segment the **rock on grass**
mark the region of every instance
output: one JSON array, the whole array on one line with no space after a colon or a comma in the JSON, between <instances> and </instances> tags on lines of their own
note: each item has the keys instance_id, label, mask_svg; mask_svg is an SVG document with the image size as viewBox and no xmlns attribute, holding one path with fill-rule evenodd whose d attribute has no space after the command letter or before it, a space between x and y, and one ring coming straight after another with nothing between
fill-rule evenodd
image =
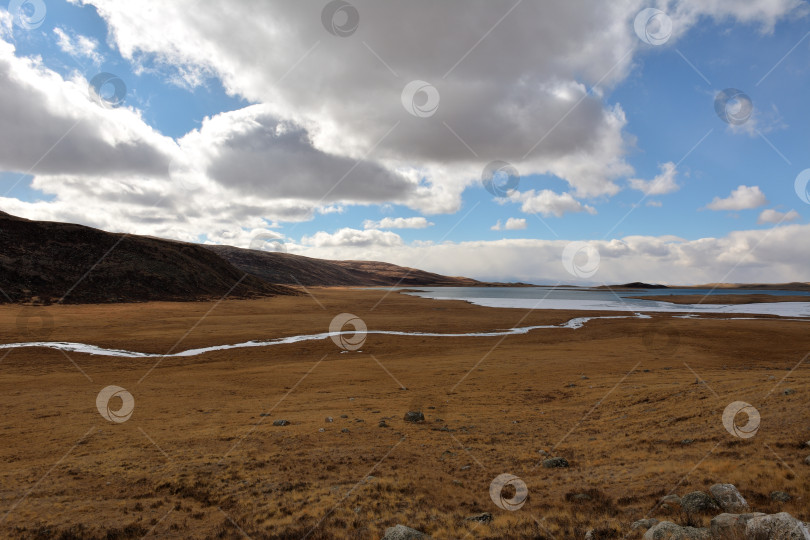
<instances>
[{"instance_id":1,"label":"rock on grass","mask_svg":"<svg viewBox=\"0 0 810 540\"><path fill-rule=\"evenodd\" d=\"M569 467L569 463L565 458L561 457L555 457L547 459L542 461L543 467L548 468L565 468Z\"/></svg>"},{"instance_id":2,"label":"rock on grass","mask_svg":"<svg viewBox=\"0 0 810 540\"><path fill-rule=\"evenodd\" d=\"M415 540L417 539L421 540L430 539L429 536L417 530L399 524L395 526L388 528L383 536L382 540Z\"/></svg>"},{"instance_id":3,"label":"rock on grass","mask_svg":"<svg viewBox=\"0 0 810 540\"><path fill-rule=\"evenodd\" d=\"M410 411L405 414L404 419L406 422L417 423L424 422L425 420L424 414L420 411Z\"/></svg>"},{"instance_id":4,"label":"rock on grass","mask_svg":"<svg viewBox=\"0 0 810 540\"><path fill-rule=\"evenodd\" d=\"M669 521L664 521L657 524L646 532L643 537L643 540L711 540L711 534L708 528L698 528L681 526Z\"/></svg>"},{"instance_id":5,"label":"rock on grass","mask_svg":"<svg viewBox=\"0 0 810 540\"><path fill-rule=\"evenodd\" d=\"M747 512L750 508L747 502L743 497L735 486L731 484L716 484L710 487L710 492L724 512L735 514Z\"/></svg>"},{"instance_id":6,"label":"rock on grass","mask_svg":"<svg viewBox=\"0 0 810 540\"><path fill-rule=\"evenodd\" d=\"M713 498L704 492L699 491L695 491L684 495L681 499L681 505L684 511L688 514L693 514L714 511L719 509Z\"/></svg>"},{"instance_id":7,"label":"rock on grass","mask_svg":"<svg viewBox=\"0 0 810 540\"><path fill-rule=\"evenodd\" d=\"M738 538L740 539L745 538L745 532L747 523L750 519L766 515L762 513L750 513L742 514L724 513L715 517L711 520L710 529L711 533L714 538L733 539Z\"/></svg>"},{"instance_id":8,"label":"rock on grass","mask_svg":"<svg viewBox=\"0 0 810 540\"><path fill-rule=\"evenodd\" d=\"M750 519L747 523L745 531L745 538L748 540L807 540L810 536L810 532L804 524L786 512L776 514L760 516Z\"/></svg>"}]
</instances>

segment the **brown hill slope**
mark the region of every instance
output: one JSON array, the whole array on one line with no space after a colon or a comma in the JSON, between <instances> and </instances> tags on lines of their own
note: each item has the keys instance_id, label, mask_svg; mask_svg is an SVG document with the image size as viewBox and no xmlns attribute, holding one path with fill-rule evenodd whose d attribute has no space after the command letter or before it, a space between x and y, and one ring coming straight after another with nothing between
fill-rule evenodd
<instances>
[{"instance_id":1,"label":"brown hill slope","mask_svg":"<svg viewBox=\"0 0 810 540\"><path fill-rule=\"evenodd\" d=\"M461 277L450 277L382 262L362 261L331 261L290 254L243 249L229 246L212 246L205 246L218 254L238 268L255 276L275 283L310 286L481 286L495 285ZM507 286L512 284L498 284Z\"/></svg>"},{"instance_id":2,"label":"brown hill slope","mask_svg":"<svg viewBox=\"0 0 810 540\"><path fill-rule=\"evenodd\" d=\"M64 297L64 303L97 303L165 300L182 301L218 298L229 293L229 299L286 294L299 294L294 289L270 284L240 270L202 246L133 235L115 234L84 226L64 223L31 221L0 212L0 303L29 301L37 297L43 301L58 301Z\"/></svg>"}]
</instances>

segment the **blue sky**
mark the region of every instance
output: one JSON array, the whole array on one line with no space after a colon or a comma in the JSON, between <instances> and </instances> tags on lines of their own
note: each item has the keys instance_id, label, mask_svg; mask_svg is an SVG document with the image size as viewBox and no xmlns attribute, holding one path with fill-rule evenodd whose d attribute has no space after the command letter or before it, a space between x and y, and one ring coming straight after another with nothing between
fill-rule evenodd
<instances>
[{"instance_id":1,"label":"blue sky","mask_svg":"<svg viewBox=\"0 0 810 540\"><path fill-rule=\"evenodd\" d=\"M794 179L808 164L810 102L805 95L810 83L810 43L805 5L797 3L769 21L752 16L743 20L724 13L695 13L676 2L665 6L678 27L667 43L657 46L641 43L632 31L634 7L622 20L633 50L614 77L594 90L598 72L607 72L609 65L583 64L566 72L571 84L581 84L604 111L622 110L625 121L616 132L623 142L618 156L626 172L605 180L621 189L586 193L580 184L561 173L522 174L519 192L550 190L556 194L569 193L593 211L565 211L560 216L522 211L520 201L495 200L476 178L459 178L458 197L434 207L395 195L371 201L348 198L314 205L307 216L286 220L276 212L255 211L248 224L228 232L238 244L263 227L284 237L292 252L333 257L338 247L344 258L367 258L374 254L398 262L415 264L415 253L387 253L367 237L341 245L332 235L343 229L365 231L364 221L425 216L431 227L380 231L400 238L392 243L408 248L425 243L497 242L503 239L610 241L631 236L723 239L736 232L806 224L810 209L796 196ZM257 75L242 70L230 75L225 60L204 65L189 60L195 51L159 50L160 45L136 44L108 2L47 0L44 24L34 29L14 28L4 39L13 45L16 58L32 57L67 81L108 71L126 82L127 92L123 108L141 118L139 128L183 147L182 138L192 131L204 132L203 121L208 117L265 106L284 121L295 122L312 134L321 126L336 122L311 105L309 116L268 99L257 98L250 79L262 77L263 64L256 64ZM59 171L27 174L24 165L0 159L0 179L6 210L32 217L80 221L103 228L169 235L187 220L168 208L162 228L150 229L148 224L162 219L116 221L115 216L59 210L68 197L53 186ZM716 115L713 104L718 91L735 87L749 95L755 109L752 119L738 127L729 126ZM652 180L666 163L675 163L677 190L648 196L627 184L633 178ZM714 198L727 198L738 186L758 187L765 199L736 210L713 210L706 207ZM409 153L409 143L387 154L396 158L376 160L389 171L423 166L419 152ZM222 242L220 221L211 232L204 225L177 235L182 238ZM76 45L81 35L98 45L92 54L66 50L63 35ZM473 266L469 272L481 276L526 278L525 269L510 276L499 271ZM492 230L495 223L510 220L525 220L525 229ZM330 154L349 151L330 141L313 145ZM775 209L784 219L779 223L763 222L761 212ZM489 52L484 41L465 61L470 63ZM455 136L436 122L429 127L453 143ZM419 183L437 185L442 175L430 172ZM333 36L323 35L317 39L337 48L352 39L325 41ZM70 177L78 184L95 182L92 173ZM274 55L274 48L257 44L257 55ZM445 270L432 256L425 256L427 266ZM372 36L364 34L363 45L371 51ZM548 125L537 125L536 138L547 132ZM489 161L480 155L467 170ZM544 169L545 164L527 164L528 171ZM307 73L307 56L302 57L300 73ZM496 27L490 39L493 47L499 44ZM447 161L450 168L462 158L454 156ZM312 239L319 234L328 240L320 244ZM558 80L562 75L551 72L548 80ZM580 145L574 139L570 152L575 153ZM273 177L272 160L265 174ZM458 120L448 116L447 126ZM300 76L296 70L287 80Z\"/></svg>"}]
</instances>

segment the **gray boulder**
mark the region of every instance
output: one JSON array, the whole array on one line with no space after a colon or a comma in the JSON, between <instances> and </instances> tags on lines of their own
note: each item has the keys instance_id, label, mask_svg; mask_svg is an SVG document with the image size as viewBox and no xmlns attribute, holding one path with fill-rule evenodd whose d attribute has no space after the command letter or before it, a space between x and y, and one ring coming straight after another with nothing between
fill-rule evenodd
<instances>
[{"instance_id":1,"label":"gray boulder","mask_svg":"<svg viewBox=\"0 0 810 540\"><path fill-rule=\"evenodd\" d=\"M750 509L749 505L734 485L730 484L716 484L710 487L710 492L723 511L736 514L746 512Z\"/></svg>"},{"instance_id":2,"label":"gray boulder","mask_svg":"<svg viewBox=\"0 0 810 540\"><path fill-rule=\"evenodd\" d=\"M288 420L282 419L278 419L280 420L275 420L273 423L274 426L285 426L290 425L290 422Z\"/></svg>"},{"instance_id":3,"label":"gray boulder","mask_svg":"<svg viewBox=\"0 0 810 540\"><path fill-rule=\"evenodd\" d=\"M648 519L643 519L635 521L631 526L631 530L644 529L648 529L654 526L658 523L658 520L654 518L646 518Z\"/></svg>"},{"instance_id":4,"label":"gray boulder","mask_svg":"<svg viewBox=\"0 0 810 540\"><path fill-rule=\"evenodd\" d=\"M747 523L745 532L747 540L810 540L810 533L804 524L786 512L776 514L760 516L750 519Z\"/></svg>"},{"instance_id":5,"label":"gray boulder","mask_svg":"<svg viewBox=\"0 0 810 540\"><path fill-rule=\"evenodd\" d=\"M804 462L806 465L810 465L810 456L807 456L804 461Z\"/></svg>"},{"instance_id":6,"label":"gray boulder","mask_svg":"<svg viewBox=\"0 0 810 540\"><path fill-rule=\"evenodd\" d=\"M569 467L569 463L565 458L561 457L551 457L553 458L546 459L542 461L543 467L548 468L565 468Z\"/></svg>"},{"instance_id":7,"label":"gray boulder","mask_svg":"<svg viewBox=\"0 0 810 540\"><path fill-rule=\"evenodd\" d=\"M643 537L644 540L711 540L711 534L708 528L704 528L684 527L668 521L664 521L657 524L646 532Z\"/></svg>"},{"instance_id":8,"label":"gray boulder","mask_svg":"<svg viewBox=\"0 0 810 540\"><path fill-rule=\"evenodd\" d=\"M419 531L400 524L393 527L388 528L383 536L382 540L404 540L429 539L430 537Z\"/></svg>"},{"instance_id":9,"label":"gray boulder","mask_svg":"<svg viewBox=\"0 0 810 540\"><path fill-rule=\"evenodd\" d=\"M684 495L681 499L681 505L684 511L690 514L700 513L719 510L719 508L713 499L707 493L696 491Z\"/></svg>"},{"instance_id":10,"label":"gray boulder","mask_svg":"<svg viewBox=\"0 0 810 540\"><path fill-rule=\"evenodd\" d=\"M724 513L712 518L710 526L710 532L714 538L731 539L740 539L744 538L747 522L754 517L766 516L762 513L752 513L740 514Z\"/></svg>"}]
</instances>

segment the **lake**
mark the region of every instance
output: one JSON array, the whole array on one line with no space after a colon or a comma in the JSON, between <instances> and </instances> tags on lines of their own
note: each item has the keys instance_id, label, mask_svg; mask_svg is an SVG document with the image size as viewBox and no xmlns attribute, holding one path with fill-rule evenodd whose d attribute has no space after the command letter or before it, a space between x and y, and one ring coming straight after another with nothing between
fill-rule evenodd
<instances>
[{"instance_id":1,"label":"lake","mask_svg":"<svg viewBox=\"0 0 810 540\"><path fill-rule=\"evenodd\" d=\"M800 291L705 289L682 288L621 291L563 287L422 287L411 288L407 294L428 298L443 300L456 299L483 306L502 308L580 310L589 311L662 312L675 312L683 314L717 313L759 315L777 315L787 317L810 317L810 291ZM638 296L667 295L688 295L768 294L775 296L808 296L808 302L782 302L747 304L690 304L680 305L642 299Z\"/></svg>"}]
</instances>

